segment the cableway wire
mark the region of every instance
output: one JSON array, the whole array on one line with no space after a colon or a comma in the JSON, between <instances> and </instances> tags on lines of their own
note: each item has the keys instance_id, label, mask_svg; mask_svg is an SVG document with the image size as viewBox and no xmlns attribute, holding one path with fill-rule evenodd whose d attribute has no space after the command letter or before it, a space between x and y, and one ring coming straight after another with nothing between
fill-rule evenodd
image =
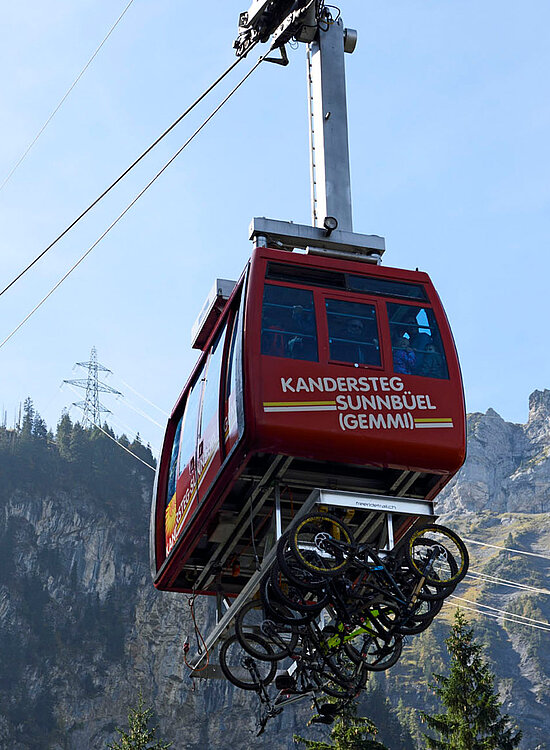
<instances>
[{"instance_id":1,"label":"cableway wire","mask_svg":"<svg viewBox=\"0 0 550 750\"><path fill-rule=\"evenodd\" d=\"M17 169L24 160L34 145L38 140L48 125L59 110L67 98L95 58L126 13L135 0L130 0L124 9L101 42L64 95L32 141L28 146L22 155L1 184L0 191L1 191L14 174Z\"/></svg>"},{"instance_id":2,"label":"cableway wire","mask_svg":"<svg viewBox=\"0 0 550 750\"><path fill-rule=\"evenodd\" d=\"M58 288L104 238L125 215L174 161L224 105L262 63L270 51L261 56L251 69L246 74L185 142L137 195L88 249L73 265L45 296L0 344L0 350Z\"/></svg>"},{"instance_id":3,"label":"cableway wire","mask_svg":"<svg viewBox=\"0 0 550 750\"><path fill-rule=\"evenodd\" d=\"M81 213L41 252L14 278L0 291L0 297L4 294L73 228L118 184L186 117L239 63L245 57L240 57L231 64L197 99L141 154Z\"/></svg>"},{"instance_id":4,"label":"cableway wire","mask_svg":"<svg viewBox=\"0 0 550 750\"><path fill-rule=\"evenodd\" d=\"M509 617L515 618L519 621L531 622L540 625L544 626L550 630L550 623L514 613L487 605L480 602L471 600L453 595L451 594L449 598L470 604L499 613L500 613Z\"/></svg>"},{"instance_id":5,"label":"cableway wire","mask_svg":"<svg viewBox=\"0 0 550 750\"><path fill-rule=\"evenodd\" d=\"M522 589L528 592L533 593L550 595L550 590L536 587L493 576L492 575L469 569L469 571L466 575L466 578L471 578L481 583L486 583L496 585L502 585Z\"/></svg>"},{"instance_id":6,"label":"cableway wire","mask_svg":"<svg viewBox=\"0 0 550 750\"><path fill-rule=\"evenodd\" d=\"M518 620L512 619L509 616L514 614L509 612L504 613L509 617L504 617L498 613L485 612L479 609L473 607L469 607L464 605L449 601L445 601L443 606L448 605L454 606L462 610L462 609L496 619L500 619L522 625L532 628L550 632L550 627L545 627Z\"/></svg>"},{"instance_id":7,"label":"cableway wire","mask_svg":"<svg viewBox=\"0 0 550 750\"><path fill-rule=\"evenodd\" d=\"M475 540L470 539L463 537L463 540L468 543L475 544L483 546L497 549L523 555L532 556L548 560L550 560L549 556L541 554L517 549L513 549L505 547L500 545L496 545L485 543Z\"/></svg>"}]
</instances>

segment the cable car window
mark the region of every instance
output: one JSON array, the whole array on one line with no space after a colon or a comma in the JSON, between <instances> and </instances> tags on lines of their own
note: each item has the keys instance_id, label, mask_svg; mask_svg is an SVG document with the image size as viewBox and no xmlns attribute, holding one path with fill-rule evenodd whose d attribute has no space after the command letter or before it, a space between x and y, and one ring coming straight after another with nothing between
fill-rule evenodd
<instances>
[{"instance_id":1,"label":"cable car window","mask_svg":"<svg viewBox=\"0 0 550 750\"><path fill-rule=\"evenodd\" d=\"M218 443L218 419L214 420L218 413L220 376L223 350L223 344L225 329L225 325L212 348L212 351L209 362L204 389L202 412L202 428L200 432L208 437L209 443L214 441Z\"/></svg>"},{"instance_id":2,"label":"cable car window","mask_svg":"<svg viewBox=\"0 0 550 750\"><path fill-rule=\"evenodd\" d=\"M179 455L178 470L178 477L182 474L195 455L198 415L200 400L202 381L199 377L191 389L188 396L184 417Z\"/></svg>"},{"instance_id":3,"label":"cable car window","mask_svg":"<svg viewBox=\"0 0 550 750\"><path fill-rule=\"evenodd\" d=\"M179 452L182 425L183 421L183 416L179 421L177 426L172 449L169 472L167 495L166 501L167 505L173 497L176 491L177 468L177 464Z\"/></svg>"},{"instance_id":4,"label":"cable car window","mask_svg":"<svg viewBox=\"0 0 550 750\"><path fill-rule=\"evenodd\" d=\"M373 277L363 276L357 276L348 274L347 277L350 290L376 295L380 295L394 297L400 297L422 301L429 301L424 286L415 284Z\"/></svg>"},{"instance_id":5,"label":"cable car window","mask_svg":"<svg viewBox=\"0 0 550 750\"><path fill-rule=\"evenodd\" d=\"M266 284L264 290L262 317L261 353L273 356L310 361L318 361L318 353L315 315L312 291L308 290Z\"/></svg>"},{"instance_id":6,"label":"cable car window","mask_svg":"<svg viewBox=\"0 0 550 750\"><path fill-rule=\"evenodd\" d=\"M433 378L448 379L448 370L441 336L432 309L393 303L387 303L393 358L393 366L396 373L419 375Z\"/></svg>"},{"instance_id":7,"label":"cable car window","mask_svg":"<svg viewBox=\"0 0 550 750\"><path fill-rule=\"evenodd\" d=\"M377 366L381 365L378 328L376 316L376 310L374 305L331 299L326 299L326 307L329 337L330 359L335 360Z\"/></svg>"},{"instance_id":8,"label":"cable car window","mask_svg":"<svg viewBox=\"0 0 550 750\"><path fill-rule=\"evenodd\" d=\"M296 265L284 264L269 262L267 266L266 278L281 281L289 281L294 283L303 284L310 286L317 286L346 289L346 284L345 273L312 267L307 267Z\"/></svg>"},{"instance_id":9,"label":"cable car window","mask_svg":"<svg viewBox=\"0 0 550 750\"><path fill-rule=\"evenodd\" d=\"M226 381L226 391L225 396L227 400L231 393L235 391L236 385L236 369L235 365L236 343L239 321L239 312L238 308L235 315L231 337L231 342L229 351L227 372Z\"/></svg>"}]
</instances>

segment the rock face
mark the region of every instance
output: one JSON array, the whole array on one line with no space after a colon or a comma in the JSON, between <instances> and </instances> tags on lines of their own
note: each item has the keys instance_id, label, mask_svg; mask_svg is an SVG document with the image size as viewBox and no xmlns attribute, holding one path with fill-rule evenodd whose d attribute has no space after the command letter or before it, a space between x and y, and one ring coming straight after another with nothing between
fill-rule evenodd
<instances>
[{"instance_id":1,"label":"rock face","mask_svg":"<svg viewBox=\"0 0 550 750\"><path fill-rule=\"evenodd\" d=\"M468 513L473 514L488 510L498 513L511 512L545 512L550 511L550 414L550 390L534 391L529 400L529 418L525 425L507 423L491 408L484 414L476 413L468 415L468 449L467 460L464 467L439 496L437 507L439 513L444 514Z\"/></svg>"},{"instance_id":2,"label":"rock face","mask_svg":"<svg viewBox=\"0 0 550 750\"><path fill-rule=\"evenodd\" d=\"M117 738L115 726L126 726L127 707L134 706L140 688L147 704L154 707L160 738L174 743L175 750L267 748L285 750L295 747L292 738L294 731L317 739L323 734L303 727L310 714L308 702L271 721L263 737L254 738L256 698L222 681L190 681L183 657L183 641L195 638L188 597L156 592L151 584L148 566L147 531L152 474L108 453L118 447L66 426L54 440L35 436L23 450L13 449L22 434L0 433L0 748L15 750L99 750ZM549 555L550 522L550 390L532 393L527 425L507 424L494 410L468 416L469 445L466 466L440 496L438 512L465 535L502 544L512 534L515 546ZM506 710L523 725L523 750L550 750L550 664L549 633L487 619L481 626ZM380 683L388 692L389 702L371 700L366 710L381 726L381 738L393 750L414 748L407 731L391 732L406 709L396 707L400 698L412 711L429 705L427 663L440 648L447 631L442 621L417 639L398 665ZM543 621L550 617L546 596L474 582L473 594L491 605ZM541 557L502 561L497 554L481 551L474 566L502 579L524 580L536 588L548 587L548 565ZM197 621L205 633L213 622L212 601L196 600Z\"/></svg>"}]
</instances>

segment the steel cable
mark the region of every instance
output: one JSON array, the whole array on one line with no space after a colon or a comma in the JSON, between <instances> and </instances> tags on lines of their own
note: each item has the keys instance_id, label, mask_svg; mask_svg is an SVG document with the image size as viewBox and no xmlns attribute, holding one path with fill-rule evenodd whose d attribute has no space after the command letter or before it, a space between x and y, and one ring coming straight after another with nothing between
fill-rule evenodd
<instances>
[{"instance_id":1,"label":"steel cable","mask_svg":"<svg viewBox=\"0 0 550 750\"><path fill-rule=\"evenodd\" d=\"M238 58L163 132L151 145L136 158L132 164L128 167L82 212L42 251L14 278L0 291L0 297L4 294L70 231L117 185L168 135L244 58Z\"/></svg>"},{"instance_id":2,"label":"steel cable","mask_svg":"<svg viewBox=\"0 0 550 750\"><path fill-rule=\"evenodd\" d=\"M73 265L55 285L16 327L0 344L0 350L59 287L68 277L83 261L145 193L191 142L206 125L252 74L270 52L260 57L256 63L231 91L201 124L187 140L117 217L101 235Z\"/></svg>"},{"instance_id":3,"label":"steel cable","mask_svg":"<svg viewBox=\"0 0 550 750\"><path fill-rule=\"evenodd\" d=\"M64 95L32 141L28 146L22 155L0 185L0 191L1 191L24 160L34 145L38 140L48 125L59 110L80 79L84 74L99 52L108 39L124 16L134 1L130 0L124 9L101 42Z\"/></svg>"}]
</instances>

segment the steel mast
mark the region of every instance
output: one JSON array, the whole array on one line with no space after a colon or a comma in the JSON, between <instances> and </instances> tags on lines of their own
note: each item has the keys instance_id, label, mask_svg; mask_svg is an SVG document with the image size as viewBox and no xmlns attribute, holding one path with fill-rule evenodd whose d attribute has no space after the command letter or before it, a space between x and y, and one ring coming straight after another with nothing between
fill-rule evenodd
<instances>
[{"instance_id":1,"label":"steel mast","mask_svg":"<svg viewBox=\"0 0 550 750\"><path fill-rule=\"evenodd\" d=\"M273 242L288 248L302 248L313 254L330 254L379 263L385 248L384 239L378 236L353 233L351 185L344 54L354 52L357 40L357 31L345 28L339 15L334 18L329 7L321 0L254 0L248 11L240 14L239 35L234 44L238 56L245 56L256 43L265 42L271 37L272 49L280 49L281 58L266 57L266 61L289 64L284 45L291 40L307 43L307 70L310 142L310 171L312 227L262 218L253 219L249 236L260 246Z\"/></svg>"}]
</instances>

